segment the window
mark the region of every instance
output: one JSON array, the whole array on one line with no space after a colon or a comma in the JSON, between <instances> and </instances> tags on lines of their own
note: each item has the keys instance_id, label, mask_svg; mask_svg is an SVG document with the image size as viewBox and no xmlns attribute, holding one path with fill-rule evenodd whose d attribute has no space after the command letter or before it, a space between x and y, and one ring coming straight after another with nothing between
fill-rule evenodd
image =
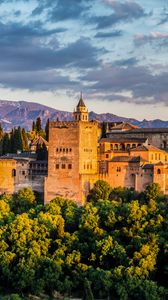
<instances>
[{"instance_id":1,"label":"window","mask_svg":"<svg viewBox=\"0 0 168 300\"><path fill-rule=\"evenodd\" d=\"M109 158L109 154L106 154L106 158Z\"/></svg>"},{"instance_id":2,"label":"window","mask_svg":"<svg viewBox=\"0 0 168 300\"><path fill-rule=\"evenodd\" d=\"M22 175L25 175L25 171L22 171Z\"/></svg>"},{"instance_id":3,"label":"window","mask_svg":"<svg viewBox=\"0 0 168 300\"><path fill-rule=\"evenodd\" d=\"M12 171L12 177L15 177L16 175L16 170L14 168Z\"/></svg>"},{"instance_id":4,"label":"window","mask_svg":"<svg viewBox=\"0 0 168 300\"><path fill-rule=\"evenodd\" d=\"M155 153L155 160L157 160L157 153Z\"/></svg>"},{"instance_id":5,"label":"window","mask_svg":"<svg viewBox=\"0 0 168 300\"><path fill-rule=\"evenodd\" d=\"M151 160L153 160L153 154L151 154Z\"/></svg>"},{"instance_id":6,"label":"window","mask_svg":"<svg viewBox=\"0 0 168 300\"><path fill-rule=\"evenodd\" d=\"M59 169L59 164L56 164L56 169Z\"/></svg>"},{"instance_id":7,"label":"window","mask_svg":"<svg viewBox=\"0 0 168 300\"><path fill-rule=\"evenodd\" d=\"M66 167L66 165L64 164L62 164L62 169L65 169Z\"/></svg>"},{"instance_id":8,"label":"window","mask_svg":"<svg viewBox=\"0 0 168 300\"><path fill-rule=\"evenodd\" d=\"M70 147L69 152L72 152L72 149Z\"/></svg>"},{"instance_id":9,"label":"window","mask_svg":"<svg viewBox=\"0 0 168 300\"><path fill-rule=\"evenodd\" d=\"M161 170L159 169L157 169L157 174L161 174Z\"/></svg>"},{"instance_id":10,"label":"window","mask_svg":"<svg viewBox=\"0 0 168 300\"><path fill-rule=\"evenodd\" d=\"M72 169L72 164L68 164L68 169Z\"/></svg>"},{"instance_id":11,"label":"window","mask_svg":"<svg viewBox=\"0 0 168 300\"><path fill-rule=\"evenodd\" d=\"M56 152L60 151L58 150L60 149L56 148Z\"/></svg>"}]
</instances>

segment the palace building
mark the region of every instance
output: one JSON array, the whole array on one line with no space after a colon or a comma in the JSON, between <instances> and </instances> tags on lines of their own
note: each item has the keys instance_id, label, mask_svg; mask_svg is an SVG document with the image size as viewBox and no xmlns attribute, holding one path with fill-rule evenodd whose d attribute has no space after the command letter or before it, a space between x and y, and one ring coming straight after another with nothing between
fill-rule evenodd
<instances>
[{"instance_id":1,"label":"palace building","mask_svg":"<svg viewBox=\"0 0 168 300\"><path fill-rule=\"evenodd\" d=\"M148 184L155 183L159 183L163 194L168 195L168 128L163 128L143 129L128 123L121 122L115 123L105 123L105 131L103 125L93 120L89 120L89 113L81 95L79 102L74 112L74 121L53 121L49 123L49 143L47 144L48 152L48 161L39 161L32 155L29 157L23 154L18 155L9 155L0 158L0 193L12 193L17 191L22 187L26 187L30 186L35 191L43 194L45 204L58 196L76 201L79 205L83 205L87 198L88 193L98 179L104 180L110 184L114 188L119 186L134 189L139 192L143 192Z\"/></svg>"}]
</instances>

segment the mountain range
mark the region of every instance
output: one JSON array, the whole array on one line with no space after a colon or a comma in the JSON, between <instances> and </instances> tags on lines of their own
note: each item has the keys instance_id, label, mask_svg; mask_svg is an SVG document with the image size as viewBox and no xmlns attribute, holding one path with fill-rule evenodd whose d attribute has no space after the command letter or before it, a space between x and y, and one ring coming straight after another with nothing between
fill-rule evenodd
<instances>
[{"instance_id":1,"label":"mountain range","mask_svg":"<svg viewBox=\"0 0 168 300\"><path fill-rule=\"evenodd\" d=\"M9 130L13 127L21 126L28 130L31 130L33 120L36 120L37 117L40 117L42 121L42 126L45 126L47 119L54 120L58 119L63 121L68 121L73 120L73 116L72 112L62 111L40 104L39 103L23 101L18 101L0 100L0 121L4 130ZM159 119L138 121L138 120L131 118L127 118L108 113L98 114L92 111L89 114L90 119L94 119L103 122L129 122L140 127L145 128L168 128L168 121L164 121Z\"/></svg>"}]
</instances>

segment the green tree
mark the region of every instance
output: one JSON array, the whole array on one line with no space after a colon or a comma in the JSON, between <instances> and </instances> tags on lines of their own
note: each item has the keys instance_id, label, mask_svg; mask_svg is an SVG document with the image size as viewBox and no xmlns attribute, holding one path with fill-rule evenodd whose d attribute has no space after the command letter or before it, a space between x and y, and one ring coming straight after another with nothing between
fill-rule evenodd
<instances>
[{"instance_id":1,"label":"green tree","mask_svg":"<svg viewBox=\"0 0 168 300\"><path fill-rule=\"evenodd\" d=\"M84 300L94 300L93 293L92 292L90 283L86 277L84 280L84 292L85 296L84 294Z\"/></svg>"},{"instance_id":2,"label":"green tree","mask_svg":"<svg viewBox=\"0 0 168 300\"><path fill-rule=\"evenodd\" d=\"M49 141L49 120L48 118L46 123L45 130L45 136L47 141Z\"/></svg>"},{"instance_id":3,"label":"green tree","mask_svg":"<svg viewBox=\"0 0 168 300\"><path fill-rule=\"evenodd\" d=\"M23 149L24 151L28 151L29 149L28 143L28 139L27 134L24 128L22 128L21 133L22 139Z\"/></svg>"},{"instance_id":4,"label":"green tree","mask_svg":"<svg viewBox=\"0 0 168 300\"><path fill-rule=\"evenodd\" d=\"M153 200L155 200L153 201L157 200L161 193L160 187L159 184L155 183L153 183L151 184L146 187L145 194L146 198L148 201Z\"/></svg>"},{"instance_id":5,"label":"green tree","mask_svg":"<svg viewBox=\"0 0 168 300\"><path fill-rule=\"evenodd\" d=\"M36 132L38 132L39 133L42 129L41 119L39 116L36 120L36 126L35 124Z\"/></svg>"},{"instance_id":6,"label":"green tree","mask_svg":"<svg viewBox=\"0 0 168 300\"><path fill-rule=\"evenodd\" d=\"M19 213L24 212L31 208L35 206L36 202L35 196L31 188L22 188L15 196L13 200L13 205L14 211Z\"/></svg>"},{"instance_id":7,"label":"green tree","mask_svg":"<svg viewBox=\"0 0 168 300\"><path fill-rule=\"evenodd\" d=\"M2 154L4 155L8 153L10 153L10 138L8 133L5 133L2 141Z\"/></svg>"},{"instance_id":8,"label":"green tree","mask_svg":"<svg viewBox=\"0 0 168 300\"><path fill-rule=\"evenodd\" d=\"M46 146L44 142L42 145L40 144L37 145L36 153L37 155L37 160L47 160L48 156L48 151Z\"/></svg>"},{"instance_id":9,"label":"green tree","mask_svg":"<svg viewBox=\"0 0 168 300\"><path fill-rule=\"evenodd\" d=\"M34 120L32 123L32 131L35 131L36 129L36 124Z\"/></svg>"},{"instance_id":10,"label":"green tree","mask_svg":"<svg viewBox=\"0 0 168 300\"><path fill-rule=\"evenodd\" d=\"M90 192L88 198L88 200L96 202L96 201L100 199L107 200L109 197L110 193L112 189L110 185L105 181L101 180L98 180L94 185L93 189Z\"/></svg>"}]
</instances>

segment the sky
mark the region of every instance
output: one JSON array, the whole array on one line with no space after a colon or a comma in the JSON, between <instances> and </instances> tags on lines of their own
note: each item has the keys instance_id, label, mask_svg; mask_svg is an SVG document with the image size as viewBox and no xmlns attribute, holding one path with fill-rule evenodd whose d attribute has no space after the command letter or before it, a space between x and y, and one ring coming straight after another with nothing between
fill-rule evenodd
<instances>
[{"instance_id":1,"label":"sky","mask_svg":"<svg viewBox=\"0 0 168 300\"><path fill-rule=\"evenodd\" d=\"M0 0L0 99L7 100L22 100L36 102L62 110L72 111L78 100L82 91L84 100L89 110L99 113L112 113L120 116L136 118L140 120L145 119L158 119L168 120L168 0L162 0L42 0Z\"/></svg>"}]
</instances>

